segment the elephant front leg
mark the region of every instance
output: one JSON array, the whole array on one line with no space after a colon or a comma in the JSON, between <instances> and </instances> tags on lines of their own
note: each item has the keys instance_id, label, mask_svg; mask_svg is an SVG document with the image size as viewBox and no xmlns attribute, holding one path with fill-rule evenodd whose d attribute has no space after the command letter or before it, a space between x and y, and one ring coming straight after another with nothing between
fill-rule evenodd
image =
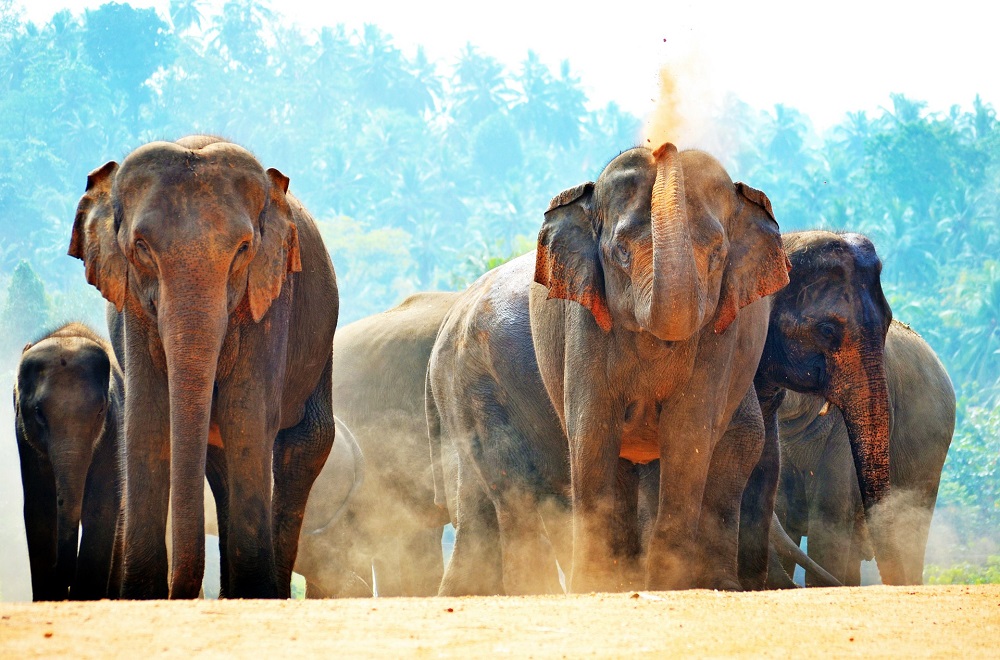
<instances>
[{"instance_id":1,"label":"elephant front leg","mask_svg":"<svg viewBox=\"0 0 1000 660\"><path fill-rule=\"evenodd\" d=\"M82 508L82 533L75 579L71 592L74 599L88 600L108 597L110 591L114 591L111 578L116 532L120 510L121 486L118 471L118 459L117 444L106 439L97 448L88 474Z\"/></svg>"},{"instance_id":2,"label":"elephant front leg","mask_svg":"<svg viewBox=\"0 0 1000 660\"><path fill-rule=\"evenodd\" d=\"M823 468L816 476L815 490L811 504L808 531L808 555L843 584L848 576L848 565L852 558L851 550L856 506L860 506L860 502L852 496L851 481L843 476L853 477L849 465L852 457L846 451L841 454L830 452L824 453ZM808 570L805 578L807 586L822 586ZM836 469L839 464L844 464L844 470Z\"/></svg>"},{"instance_id":3,"label":"elephant front leg","mask_svg":"<svg viewBox=\"0 0 1000 660\"><path fill-rule=\"evenodd\" d=\"M220 567L220 585L219 598L228 597L231 590L229 579L228 544L229 507L228 482L228 474L224 449L210 444L207 451L206 468L206 476L216 504L217 527L219 535Z\"/></svg>"},{"instance_id":4,"label":"elephant front leg","mask_svg":"<svg viewBox=\"0 0 1000 660\"><path fill-rule=\"evenodd\" d=\"M28 549L33 601L66 600L68 586L57 583L55 567L57 558L56 521L57 517L55 483L51 467L24 439L18 424L16 431L24 499L23 512Z\"/></svg>"},{"instance_id":5,"label":"elephant front leg","mask_svg":"<svg viewBox=\"0 0 1000 660\"><path fill-rule=\"evenodd\" d=\"M618 460L621 446L621 424L615 424L613 429L607 421L592 420L584 418L578 428L570 428L570 463L572 490L572 515L573 557L571 575L568 587L571 592L614 591L618 583L618 570L614 563L614 541L610 522L615 514ZM623 410L621 415L612 415L611 419L623 419ZM607 410L607 407L594 406L593 410ZM568 411L567 418L573 420L572 412Z\"/></svg>"},{"instance_id":6,"label":"elephant front leg","mask_svg":"<svg viewBox=\"0 0 1000 660\"><path fill-rule=\"evenodd\" d=\"M661 414L659 423L660 445L660 476L657 515L650 538L647 559L647 589L663 590L691 588L701 570L700 553L696 544L699 522L716 431L708 420L714 418L710 411L702 410L687 411L685 405L677 405L673 411ZM706 400L694 392L687 392L685 401Z\"/></svg>"},{"instance_id":7,"label":"elephant front leg","mask_svg":"<svg viewBox=\"0 0 1000 660\"><path fill-rule=\"evenodd\" d=\"M741 496L739 518L738 574L742 588L750 590L760 590L766 587L770 565L770 528L776 502L780 465L777 411L784 396L784 390L761 395L759 408L761 416L761 444L757 459ZM757 399L756 388L751 387L749 393ZM780 580L781 576L776 574L775 579Z\"/></svg>"},{"instance_id":8,"label":"elephant front leg","mask_svg":"<svg viewBox=\"0 0 1000 660\"><path fill-rule=\"evenodd\" d=\"M276 576L279 597L290 598L290 581L297 554L300 534L307 500L312 486L327 460L335 439L335 421L332 409L332 354L315 389L306 402L304 418L294 427L283 430L277 435L272 456L274 483L272 517L272 530Z\"/></svg>"},{"instance_id":9,"label":"elephant front leg","mask_svg":"<svg viewBox=\"0 0 1000 660\"><path fill-rule=\"evenodd\" d=\"M220 528L220 547L224 547L228 577L221 582L228 588L227 595L234 598L276 598L282 595L276 581L274 548L271 525L272 503L272 450L277 429L268 412L263 387L245 384L247 389L226 387L218 392L219 426L225 454L226 493L225 506L227 519L224 540Z\"/></svg>"},{"instance_id":10,"label":"elephant front leg","mask_svg":"<svg viewBox=\"0 0 1000 660\"><path fill-rule=\"evenodd\" d=\"M127 599L163 599L168 598L166 532L170 486L170 452L168 392L165 374L153 367L143 339L130 332L126 334L127 363L124 441L125 486L124 530L121 597Z\"/></svg>"},{"instance_id":11,"label":"elephant front leg","mask_svg":"<svg viewBox=\"0 0 1000 660\"><path fill-rule=\"evenodd\" d=\"M747 490L758 488L756 483L748 484L748 480L759 463L765 435L763 422L755 391L751 386L748 390L722 438L714 449L709 470L699 527L699 544L704 563L698 586L715 589L741 590L741 583L738 568L738 548L749 536L753 536L752 546L756 554L754 558L760 565L759 584L753 583L753 588L762 588L766 576L767 534L773 505L773 487L770 500L772 508L768 508L754 498L746 515L741 515L741 502ZM760 520L766 513L766 520Z\"/></svg>"}]
</instances>

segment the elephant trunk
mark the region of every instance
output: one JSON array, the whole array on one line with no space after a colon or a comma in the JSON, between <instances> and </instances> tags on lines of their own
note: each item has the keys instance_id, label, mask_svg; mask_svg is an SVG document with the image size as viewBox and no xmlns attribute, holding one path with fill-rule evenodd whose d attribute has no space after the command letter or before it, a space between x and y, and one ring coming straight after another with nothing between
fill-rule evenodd
<instances>
[{"instance_id":1,"label":"elephant trunk","mask_svg":"<svg viewBox=\"0 0 1000 660\"><path fill-rule=\"evenodd\" d=\"M665 144L654 153L657 169L651 197L651 245L649 251L634 255L633 273L639 276L639 281L633 283L639 324L658 338L667 341L685 341L701 327L705 316L703 289L699 280L686 205L683 174L678 153L673 145Z\"/></svg>"},{"instance_id":2,"label":"elephant trunk","mask_svg":"<svg viewBox=\"0 0 1000 660\"><path fill-rule=\"evenodd\" d=\"M213 287L198 282L185 286L165 282L161 285L159 327L167 365L170 415L170 489L172 558L170 589L170 598L195 598L199 595L205 567L204 487L205 469L214 385L218 360L228 323L225 282Z\"/></svg>"},{"instance_id":3,"label":"elephant trunk","mask_svg":"<svg viewBox=\"0 0 1000 660\"><path fill-rule=\"evenodd\" d=\"M892 525L887 507L876 507L887 499L890 487L889 466L889 401L884 362L884 347L879 337L864 346L845 346L835 356L836 372L831 382L832 386L828 399L840 408L843 415L849 438L866 518L871 528L880 573L885 584L899 584L902 577L898 551L891 536Z\"/></svg>"},{"instance_id":4,"label":"elephant trunk","mask_svg":"<svg viewBox=\"0 0 1000 660\"><path fill-rule=\"evenodd\" d=\"M61 594L67 594L75 578L79 543L79 531L82 513L82 505L90 456L84 453L90 446L61 451L58 455L52 457L53 469L56 476L57 532L57 560L55 569ZM73 442L59 442L56 446L70 446Z\"/></svg>"}]
</instances>

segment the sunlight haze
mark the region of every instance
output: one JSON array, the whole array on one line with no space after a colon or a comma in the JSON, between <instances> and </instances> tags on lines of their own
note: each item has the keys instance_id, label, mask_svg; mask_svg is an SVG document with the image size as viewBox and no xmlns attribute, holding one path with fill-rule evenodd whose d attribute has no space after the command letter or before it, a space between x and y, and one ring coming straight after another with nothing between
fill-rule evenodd
<instances>
[{"instance_id":1,"label":"sunlight haze","mask_svg":"<svg viewBox=\"0 0 1000 660\"><path fill-rule=\"evenodd\" d=\"M566 4L513 0L504 4L449 1L407 3L389 0L372 0L362 3L317 3L310 0L284 0L269 6L307 31L342 23L351 31L372 22L393 36L393 43L410 55L421 45L438 65L450 66L467 42L501 61L516 72L530 48L552 69L568 59L573 75L579 77L592 105L613 102L642 118L652 111L658 92L659 68L665 64L679 71L679 91L690 102L686 112L697 113L701 104L714 104L730 92L756 108L768 109L779 103L804 111L820 131L840 121L846 112L890 107L890 92L929 102L931 111L945 111L956 102L967 108L977 93L988 103L1000 100L1000 78L988 74L988 62L996 60L992 23L982 3L965 0L947 3L947 11L923 9L919 3L845 1L837 3L803 3L781 0L752 3L647 2L615 4L616 10L568 9ZM42 23L63 7L75 13L104 4L103 0L21 0L29 19ZM132 0L134 7L155 7L162 17L168 16L169 0ZM206 15L220 12L224 0L206 0L201 7Z\"/></svg>"}]
</instances>

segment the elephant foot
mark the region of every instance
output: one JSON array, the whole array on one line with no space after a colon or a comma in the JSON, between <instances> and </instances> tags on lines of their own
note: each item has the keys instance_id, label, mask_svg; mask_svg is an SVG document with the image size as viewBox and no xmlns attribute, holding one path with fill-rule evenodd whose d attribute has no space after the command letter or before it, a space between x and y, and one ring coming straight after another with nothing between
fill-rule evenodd
<instances>
[{"instance_id":1,"label":"elephant foot","mask_svg":"<svg viewBox=\"0 0 1000 660\"><path fill-rule=\"evenodd\" d=\"M743 587L737 578L729 572L724 573L717 573L704 576L699 582L698 587L700 588L711 589L721 591L743 591Z\"/></svg>"}]
</instances>

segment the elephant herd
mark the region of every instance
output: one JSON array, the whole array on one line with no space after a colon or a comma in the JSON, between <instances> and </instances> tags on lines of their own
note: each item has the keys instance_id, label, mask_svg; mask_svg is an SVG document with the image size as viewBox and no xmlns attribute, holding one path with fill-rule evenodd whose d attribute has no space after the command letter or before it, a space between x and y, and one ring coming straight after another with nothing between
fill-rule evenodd
<instances>
[{"instance_id":1,"label":"elephant herd","mask_svg":"<svg viewBox=\"0 0 1000 660\"><path fill-rule=\"evenodd\" d=\"M312 217L288 191L289 179L236 145L216 137L195 136L148 144L91 172L73 226L69 254L85 263L87 280L106 297L109 342L82 324L69 324L24 348L13 396L34 599L197 597L205 570L205 527L219 535L222 596L289 597L293 569L305 577L308 596L520 594L676 588L756 589L794 586L789 575L796 562L806 568L808 585L859 584L861 560L874 558L885 584L920 584L930 520L955 419L955 395L945 370L926 342L893 317L880 285L881 262L871 242L860 234L811 231L782 234L766 194L731 178L713 156L668 145L624 151L595 180L556 194L543 216L536 250L487 272L463 292L416 293L397 307L336 330L340 302L333 266ZM454 525L454 549L445 567L441 529ZM797 548L806 535L809 557Z\"/></svg>"}]
</instances>

